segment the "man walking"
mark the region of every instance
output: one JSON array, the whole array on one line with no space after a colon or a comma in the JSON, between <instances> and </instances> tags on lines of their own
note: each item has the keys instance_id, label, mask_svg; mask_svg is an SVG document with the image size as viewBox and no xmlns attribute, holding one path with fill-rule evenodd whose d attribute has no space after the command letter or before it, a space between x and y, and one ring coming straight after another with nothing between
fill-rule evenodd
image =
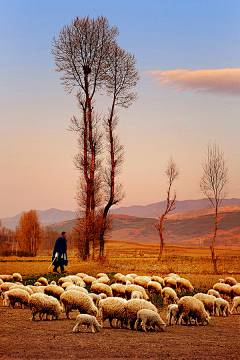
<instances>
[{"instance_id":1,"label":"man walking","mask_svg":"<svg viewBox=\"0 0 240 360\"><path fill-rule=\"evenodd\" d=\"M52 256L52 263L54 266L53 272L58 272L57 268L60 266L61 272L62 273L66 273L66 271L64 271L64 265L68 266L66 265L68 264L67 253L67 246L66 233L64 230L61 234L61 237L60 237L56 240Z\"/></svg>"}]
</instances>

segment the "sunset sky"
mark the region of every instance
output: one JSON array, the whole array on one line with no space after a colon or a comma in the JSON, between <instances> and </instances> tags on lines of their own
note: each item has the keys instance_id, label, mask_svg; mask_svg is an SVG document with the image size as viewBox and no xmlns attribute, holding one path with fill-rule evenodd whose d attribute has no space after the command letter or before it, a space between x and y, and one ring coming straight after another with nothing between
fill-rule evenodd
<instances>
[{"instance_id":1,"label":"sunset sky","mask_svg":"<svg viewBox=\"0 0 240 360\"><path fill-rule=\"evenodd\" d=\"M150 0L146 1L138 0L93 0L87 1L77 0L14 0L8 1L0 0L0 27L1 31L0 52L0 146L1 152L0 171L0 219L33 209L42 210L53 208L76 211L76 189L78 173L74 168L73 157L77 152L76 134L67 131L72 115L80 116L74 93L67 94L61 85L60 74L55 72L55 65L51 50L52 37L57 37L62 27L76 17L105 15L111 26L117 25L120 33L117 41L121 47L135 55L141 78L137 87L138 99L128 110L120 110L118 132L125 149L125 160L121 177L126 195L120 206L145 205L166 200L166 178L164 172L171 155L180 168L180 177L173 185L179 200L203 198L198 186L202 171L201 165L209 142L216 142L223 151L228 162L229 174L229 198L240 198L240 4L239 0L196 0ZM106 97L98 95L97 106L102 112L106 107Z\"/></svg>"}]
</instances>

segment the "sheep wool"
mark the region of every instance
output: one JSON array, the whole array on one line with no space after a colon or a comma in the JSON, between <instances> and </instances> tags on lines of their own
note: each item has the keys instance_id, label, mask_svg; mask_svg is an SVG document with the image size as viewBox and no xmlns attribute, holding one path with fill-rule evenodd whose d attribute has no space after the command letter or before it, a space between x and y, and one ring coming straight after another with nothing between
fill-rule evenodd
<instances>
[{"instance_id":1,"label":"sheep wool","mask_svg":"<svg viewBox=\"0 0 240 360\"><path fill-rule=\"evenodd\" d=\"M44 285L47 286L48 285L48 281L45 277L41 277L36 281L42 284L40 285Z\"/></svg>"},{"instance_id":2,"label":"sheep wool","mask_svg":"<svg viewBox=\"0 0 240 360\"><path fill-rule=\"evenodd\" d=\"M46 320L48 319L48 315L52 317L51 318L52 320L54 316L57 320L59 316L63 309L60 305L58 300L55 297L51 296L41 293L36 293L32 295L31 294L29 301L29 306L32 312L32 316L31 320L36 321L35 317L38 313L39 314L39 318L41 321L45 313L46 315Z\"/></svg>"},{"instance_id":3,"label":"sheep wool","mask_svg":"<svg viewBox=\"0 0 240 360\"><path fill-rule=\"evenodd\" d=\"M151 280L151 278L147 276L137 276L134 280L134 284L141 286L146 289L147 289L148 285L148 284Z\"/></svg>"},{"instance_id":4,"label":"sheep wool","mask_svg":"<svg viewBox=\"0 0 240 360\"><path fill-rule=\"evenodd\" d=\"M195 324L197 325L201 324L204 325L205 323L209 323L210 318L204 307L203 303L199 299L189 296L183 296L178 302L179 314L180 314L179 318L178 323L181 324L182 318L187 319L187 325L188 325L190 321L190 317L196 320Z\"/></svg>"},{"instance_id":5,"label":"sheep wool","mask_svg":"<svg viewBox=\"0 0 240 360\"><path fill-rule=\"evenodd\" d=\"M230 312L232 315L235 310L238 315L238 307L240 307L240 296L235 296L237 297L234 297L232 302L233 304L232 308Z\"/></svg>"},{"instance_id":6,"label":"sheep wool","mask_svg":"<svg viewBox=\"0 0 240 360\"><path fill-rule=\"evenodd\" d=\"M163 302L166 303L170 301L176 303L177 303L179 299L178 298L176 293L175 290L170 287L166 287L164 288L163 288L162 292Z\"/></svg>"},{"instance_id":7,"label":"sheep wool","mask_svg":"<svg viewBox=\"0 0 240 360\"><path fill-rule=\"evenodd\" d=\"M3 274L4 275L0 275L0 279L4 282L9 282L11 280L12 276L11 275L7 275Z\"/></svg>"},{"instance_id":8,"label":"sheep wool","mask_svg":"<svg viewBox=\"0 0 240 360\"><path fill-rule=\"evenodd\" d=\"M92 285L90 289L91 291L92 292L97 294L104 293L109 297L112 297L113 295L111 287L109 285L101 283L96 283Z\"/></svg>"},{"instance_id":9,"label":"sheep wool","mask_svg":"<svg viewBox=\"0 0 240 360\"><path fill-rule=\"evenodd\" d=\"M232 289L230 285L229 284L221 283L216 283L213 287L213 289L218 291L221 294L219 295L231 296L231 289Z\"/></svg>"},{"instance_id":10,"label":"sheep wool","mask_svg":"<svg viewBox=\"0 0 240 360\"><path fill-rule=\"evenodd\" d=\"M231 286L238 284L237 283L236 279L232 277L226 277L224 281L225 284L229 284Z\"/></svg>"},{"instance_id":11,"label":"sheep wool","mask_svg":"<svg viewBox=\"0 0 240 360\"><path fill-rule=\"evenodd\" d=\"M77 322L73 330L74 333L79 332L79 329L80 325L87 325L87 330L91 325L91 330L94 334L95 333L95 329L98 333L100 330L101 326L97 320L95 316L90 315L86 314L79 314L76 319Z\"/></svg>"},{"instance_id":12,"label":"sheep wool","mask_svg":"<svg viewBox=\"0 0 240 360\"><path fill-rule=\"evenodd\" d=\"M126 289L125 291L126 297L128 300L131 299L131 295L133 291L140 291L142 293L143 297L143 299L148 300L149 298L144 288L141 286L134 284L129 284L131 285L126 285Z\"/></svg>"},{"instance_id":13,"label":"sheep wool","mask_svg":"<svg viewBox=\"0 0 240 360\"><path fill-rule=\"evenodd\" d=\"M71 290L64 292L60 297L60 304L63 304L66 314L66 315L69 320L69 312L75 309L76 309L81 313L83 313L91 315L96 316L98 311L96 306L94 305L93 301L90 296L80 291L72 290Z\"/></svg>"},{"instance_id":14,"label":"sheep wool","mask_svg":"<svg viewBox=\"0 0 240 360\"><path fill-rule=\"evenodd\" d=\"M205 308L205 310L209 311L209 313L210 315L214 313L214 300L216 299L215 296L202 293L198 293L193 296L193 297L199 299L203 304Z\"/></svg>"},{"instance_id":15,"label":"sheep wool","mask_svg":"<svg viewBox=\"0 0 240 360\"><path fill-rule=\"evenodd\" d=\"M240 284L235 284L237 285L233 285L231 288L230 295L231 299L232 299L237 296L240 296Z\"/></svg>"},{"instance_id":16,"label":"sheep wool","mask_svg":"<svg viewBox=\"0 0 240 360\"><path fill-rule=\"evenodd\" d=\"M207 294L214 296L217 298L221 298L220 294L217 290L211 289L209 289Z\"/></svg>"},{"instance_id":17,"label":"sheep wool","mask_svg":"<svg viewBox=\"0 0 240 360\"><path fill-rule=\"evenodd\" d=\"M163 289L164 286L165 287L164 279L162 277L158 276L152 276L151 279L152 281L156 281L160 283Z\"/></svg>"},{"instance_id":18,"label":"sheep wool","mask_svg":"<svg viewBox=\"0 0 240 360\"><path fill-rule=\"evenodd\" d=\"M141 292L139 291L133 291L131 295L131 299L143 299L143 296Z\"/></svg>"},{"instance_id":19,"label":"sheep wool","mask_svg":"<svg viewBox=\"0 0 240 360\"><path fill-rule=\"evenodd\" d=\"M110 285L111 290L112 288L112 293L114 297L120 297L125 298L126 294L125 295L126 289L126 285L118 283L114 283Z\"/></svg>"},{"instance_id":20,"label":"sheep wool","mask_svg":"<svg viewBox=\"0 0 240 360\"><path fill-rule=\"evenodd\" d=\"M151 294L152 293L156 294L160 296L162 295L162 287L160 283L156 281L150 281L148 284L148 290Z\"/></svg>"},{"instance_id":21,"label":"sheep wool","mask_svg":"<svg viewBox=\"0 0 240 360\"><path fill-rule=\"evenodd\" d=\"M119 297L112 297L100 300L98 305L99 307L99 315L101 319L101 325L103 326L104 321L107 319L109 320L111 327L115 327L114 326L112 322L115 318L119 323L120 321L120 327L122 327L124 322L125 322L125 306L127 302L128 301Z\"/></svg>"},{"instance_id":22,"label":"sheep wool","mask_svg":"<svg viewBox=\"0 0 240 360\"><path fill-rule=\"evenodd\" d=\"M153 311L157 313L157 308L149 301L147 301L143 299L130 299L132 300L128 300L125 306L126 319L128 322L128 327L132 329L134 328L134 325L137 319L137 314L139 310L144 309L148 309Z\"/></svg>"},{"instance_id":23,"label":"sheep wool","mask_svg":"<svg viewBox=\"0 0 240 360\"><path fill-rule=\"evenodd\" d=\"M61 287L57 285L49 285L44 288L44 292L47 296L48 295L52 296L59 300L61 295L64 291L65 290Z\"/></svg>"},{"instance_id":24,"label":"sheep wool","mask_svg":"<svg viewBox=\"0 0 240 360\"><path fill-rule=\"evenodd\" d=\"M192 292L194 288L190 282L190 281L184 278L180 278L176 280L177 288L178 290L183 291L187 291Z\"/></svg>"},{"instance_id":25,"label":"sheep wool","mask_svg":"<svg viewBox=\"0 0 240 360\"><path fill-rule=\"evenodd\" d=\"M138 330L140 321L141 321L140 327L146 332L147 331L146 326L147 325L149 329L151 329L156 330L156 326L159 330L164 331L166 327L166 325L164 322L161 318L159 314L154 311L147 309L142 309L138 311L137 315L137 319L134 326L135 330Z\"/></svg>"},{"instance_id":26,"label":"sheep wool","mask_svg":"<svg viewBox=\"0 0 240 360\"><path fill-rule=\"evenodd\" d=\"M18 289L11 289L4 294L4 305L8 304L7 303L7 300L9 300L9 306L11 306L14 308L16 303L20 303L22 309L25 305L27 308L30 296L28 292L25 290L17 288Z\"/></svg>"},{"instance_id":27,"label":"sheep wool","mask_svg":"<svg viewBox=\"0 0 240 360\"><path fill-rule=\"evenodd\" d=\"M13 282L22 282L22 278L21 274L17 273L14 273L12 276L13 280Z\"/></svg>"},{"instance_id":28,"label":"sheep wool","mask_svg":"<svg viewBox=\"0 0 240 360\"><path fill-rule=\"evenodd\" d=\"M215 316L228 316L230 312L229 305L228 301L225 300L221 298L215 298L214 301L214 312Z\"/></svg>"},{"instance_id":29,"label":"sheep wool","mask_svg":"<svg viewBox=\"0 0 240 360\"><path fill-rule=\"evenodd\" d=\"M178 305L176 304L172 304L168 305L168 310L166 318L167 324L171 326L171 325L175 324L174 325L178 323L179 316L179 312Z\"/></svg>"}]
</instances>

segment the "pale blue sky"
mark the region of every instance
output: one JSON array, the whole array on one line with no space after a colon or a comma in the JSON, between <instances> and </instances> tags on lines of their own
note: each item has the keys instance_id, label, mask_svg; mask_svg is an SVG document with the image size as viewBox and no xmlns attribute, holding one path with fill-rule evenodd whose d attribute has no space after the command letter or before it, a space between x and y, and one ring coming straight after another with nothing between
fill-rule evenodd
<instances>
[{"instance_id":1,"label":"pale blue sky","mask_svg":"<svg viewBox=\"0 0 240 360\"><path fill-rule=\"evenodd\" d=\"M51 53L51 43L53 36L57 37L61 28L75 17L105 15L111 26L116 25L119 29L118 43L125 49L135 55L141 79L137 87L139 98L129 109L120 111L119 133L125 148L125 161L121 177L126 195L120 206L144 205L164 200L166 196L166 179L163 172L171 155L179 165L181 176L174 184L179 200L202 198L197 188L202 172L201 163L209 141L216 141L228 158L229 176L229 198L235 197L240 198L240 149L239 145L240 83L239 75L240 53L240 1L212 1L157 0L140 1L127 0L76 1L0 0L0 112L1 130L0 134L1 166L0 219L31 209L45 210L52 207L74 211L76 207L75 195L78 172L74 169L72 158L77 152L76 136L67 130L72 116L79 115L74 94L67 95L63 89ZM160 81L154 81L157 76L145 76L148 71L162 71ZM104 96L99 96L98 108L104 111L106 103ZM180 81L173 70L190 70L180 73ZM211 70L208 74L196 70Z\"/></svg>"}]
</instances>

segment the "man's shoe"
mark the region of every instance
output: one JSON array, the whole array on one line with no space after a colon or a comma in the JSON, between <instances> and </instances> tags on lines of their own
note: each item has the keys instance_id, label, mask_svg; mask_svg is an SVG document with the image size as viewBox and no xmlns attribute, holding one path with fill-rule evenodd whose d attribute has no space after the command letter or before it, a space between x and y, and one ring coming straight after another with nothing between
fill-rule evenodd
<instances>
[{"instance_id":1,"label":"man's shoe","mask_svg":"<svg viewBox=\"0 0 240 360\"><path fill-rule=\"evenodd\" d=\"M61 272L62 274L67 273L66 271L63 271Z\"/></svg>"}]
</instances>

